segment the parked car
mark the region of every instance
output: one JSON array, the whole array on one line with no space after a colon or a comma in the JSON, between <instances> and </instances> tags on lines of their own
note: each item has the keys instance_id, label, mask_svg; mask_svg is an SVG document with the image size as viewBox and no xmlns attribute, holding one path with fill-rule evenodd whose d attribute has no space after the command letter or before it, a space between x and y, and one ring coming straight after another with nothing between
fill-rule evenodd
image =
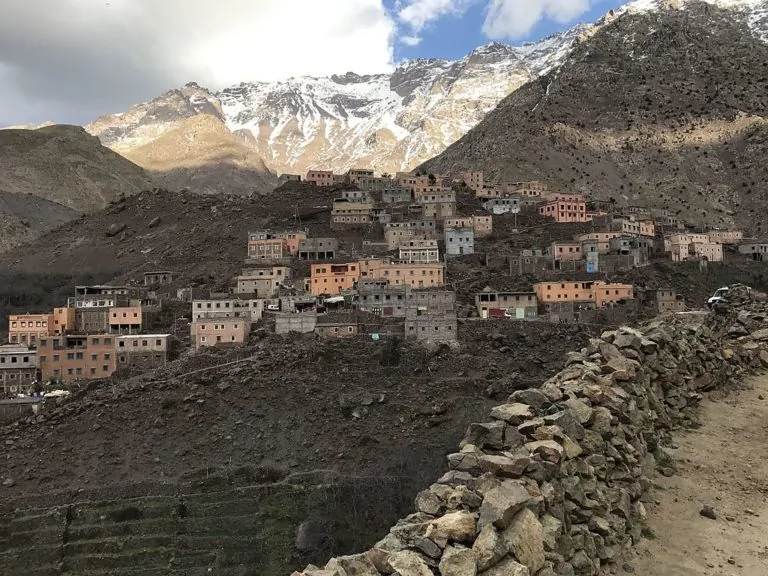
<instances>
[{"instance_id":1,"label":"parked car","mask_svg":"<svg viewBox=\"0 0 768 576\"><path fill-rule=\"evenodd\" d=\"M715 303L722 301L729 291L729 287L722 287L715 292L713 296L710 297L707 301L707 306L711 309Z\"/></svg>"}]
</instances>

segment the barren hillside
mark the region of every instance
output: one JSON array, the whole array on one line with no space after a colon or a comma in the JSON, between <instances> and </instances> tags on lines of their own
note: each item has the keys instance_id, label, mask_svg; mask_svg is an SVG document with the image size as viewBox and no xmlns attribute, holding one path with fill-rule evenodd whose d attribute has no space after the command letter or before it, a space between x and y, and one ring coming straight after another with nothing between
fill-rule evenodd
<instances>
[{"instance_id":1,"label":"barren hillside","mask_svg":"<svg viewBox=\"0 0 768 576\"><path fill-rule=\"evenodd\" d=\"M467 169L482 169L493 177L514 180L535 178L550 180L554 185L604 199L614 198L623 203L667 208L694 221L722 224L737 222L759 233L768 200L768 170L766 140L768 136L768 46L754 38L747 27L730 17L726 11L702 3L691 5L686 9L623 15L599 30L591 39L579 44L560 69L521 88L503 101L480 124L443 153L420 167L431 172L456 172Z\"/></svg>"}]
</instances>

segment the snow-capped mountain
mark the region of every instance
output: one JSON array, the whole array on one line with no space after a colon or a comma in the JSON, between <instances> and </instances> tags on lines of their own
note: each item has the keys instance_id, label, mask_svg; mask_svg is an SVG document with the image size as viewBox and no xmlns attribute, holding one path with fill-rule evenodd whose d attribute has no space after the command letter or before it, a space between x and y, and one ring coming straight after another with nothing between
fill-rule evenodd
<instances>
[{"instance_id":1,"label":"snow-capped mountain","mask_svg":"<svg viewBox=\"0 0 768 576\"><path fill-rule=\"evenodd\" d=\"M248 82L215 92L192 83L168 92L153 101L135 106L125 113L101 117L86 128L108 146L129 156L132 150L146 146L191 116L208 113L223 123L240 143L259 154L269 169L277 173L302 173L311 168L329 168L340 172L352 167L372 167L379 172L407 171L438 154L470 130L505 97L530 80L546 74L564 62L576 44L628 12L684 8L696 0L635 0L606 15L593 25L580 24L570 30L520 47L494 43L482 46L458 61L423 59L404 62L390 74L360 76L352 73L327 77L304 77L275 82ZM756 36L768 41L768 0L708 0L708 3L732 9L734 16L748 23Z\"/></svg>"}]
</instances>

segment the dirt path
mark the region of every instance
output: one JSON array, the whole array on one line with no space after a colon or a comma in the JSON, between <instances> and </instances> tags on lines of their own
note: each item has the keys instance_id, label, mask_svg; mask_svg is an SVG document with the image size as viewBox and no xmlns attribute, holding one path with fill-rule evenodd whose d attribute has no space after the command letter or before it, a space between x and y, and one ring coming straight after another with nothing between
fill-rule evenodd
<instances>
[{"instance_id":1,"label":"dirt path","mask_svg":"<svg viewBox=\"0 0 768 576\"><path fill-rule=\"evenodd\" d=\"M647 505L649 527L656 539L645 540L638 546L635 558L624 567L625 571L648 576L766 576L768 572L768 376L764 375L748 380L749 389L731 395L717 402L707 400L703 404L701 428L693 432L680 434L675 438L677 449L671 451L677 461L678 472L672 477L659 477L656 481L659 487L653 495L657 502ZM704 506L712 506L717 517L713 520L699 514Z\"/></svg>"}]
</instances>

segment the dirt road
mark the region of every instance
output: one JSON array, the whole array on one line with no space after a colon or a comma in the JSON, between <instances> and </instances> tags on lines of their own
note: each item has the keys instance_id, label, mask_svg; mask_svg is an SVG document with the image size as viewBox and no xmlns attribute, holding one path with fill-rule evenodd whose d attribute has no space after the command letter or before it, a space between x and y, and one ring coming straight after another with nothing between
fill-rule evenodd
<instances>
[{"instance_id":1,"label":"dirt road","mask_svg":"<svg viewBox=\"0 0 768 576\"><path fill-rule=\"evenodd\" d=\"M656 502L648 505L648 537L637 549L635 557L624 566L625 571L650 576L765 576L768 572L768 376L759 376L746 382L749 388L715 402L708 400L703 403L701 428L690 433L681 433L675 438L677 448L671 451L677 461L678 472L673 477L659 477L656 482L659 486L654 495ZM711 519L699 514L704 506L711 506L717 518Z\"/></svg>"}]
</instances>

